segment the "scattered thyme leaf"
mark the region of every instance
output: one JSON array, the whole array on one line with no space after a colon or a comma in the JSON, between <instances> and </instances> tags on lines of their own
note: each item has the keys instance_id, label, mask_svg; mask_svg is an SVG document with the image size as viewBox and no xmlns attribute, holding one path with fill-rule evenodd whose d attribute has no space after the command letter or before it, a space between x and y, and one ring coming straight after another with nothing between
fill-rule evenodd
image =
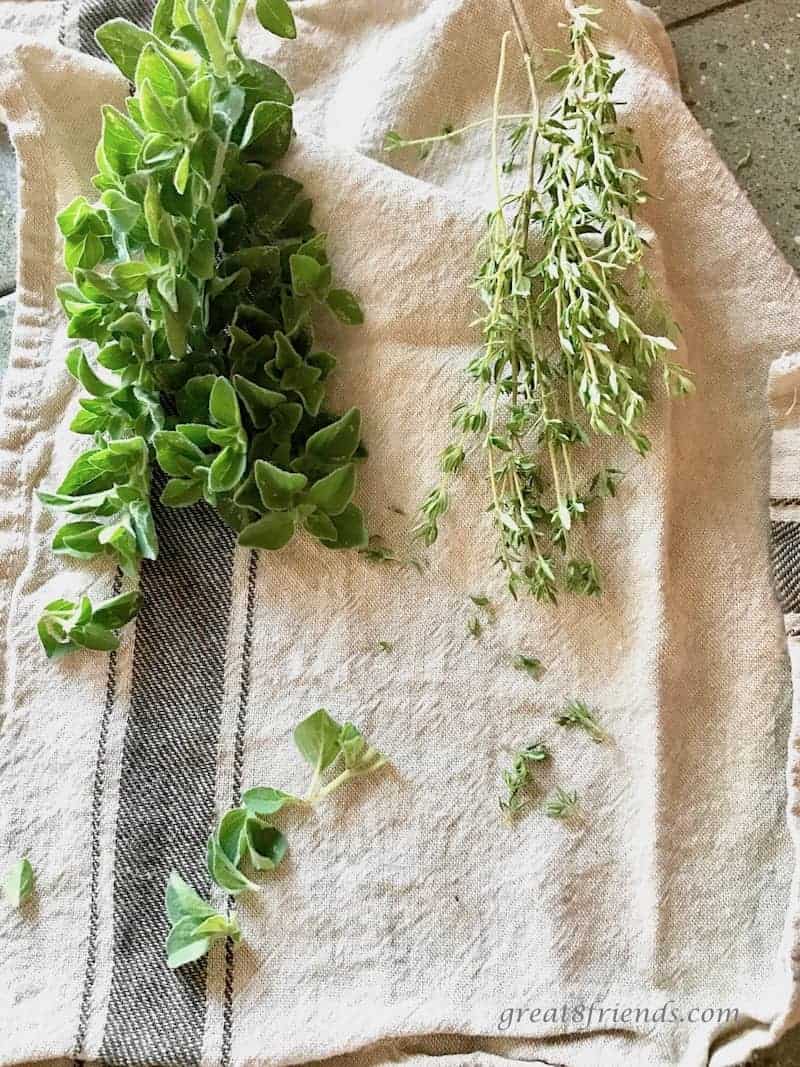
<instances>
[{"instance_id":1,"label":"scattered thyme leaf","mask_svg":"<svg viewBox=\"0 0 800 1067\"><path fill-rule=\"evenodd\" d=\"M594 715L583 701L575 699L568 703L562 711L555 716L557 723L568 728L579 728L586 732L595 743L602 743L608 740L608 736L602 728Z\"/></svg>"},{"instance_id":2,"label":"scattered thyme leaf","mask_svg":"<svg viewBox=\"0 0 800 1067\"><path fill-rule=\"evenodd\" d=\"M568 792L559 787L545 803L545 814L552 818L568 821L583 821L583 815L580 805L578 796L576 792Z\"/></svg>"},{"instance_id":3,"label":"scattered thyme leaf","mask_svg":"<svg viewBox=\"0 0 800 1067\"><path fill-rule=\"evenodd\" d=\"M506 788L506 795L500 798L500 810L509 821L516 817L525 806L527 799L525 794L526 788L533 784L532 765L546 761L550 755L549 751L545 745L539 742L535 742L515 752L512 768L503 773L503 781Z\"/></svg>"},{"instance_id":4,"label":"scattered thyme leaf","mask_svg":"<svg viewBox=\"0 0 800 1067\"><path fill-rule=\"evenodd\" d=\"M478 616L473 616L468 620L467 627L468 632L475 640L481 636L483 628Z\"/></svg>"},{"instance_id":5,"label":"scattered thyme leaf","mask_svg":"<svg viewBox=\"0 0 800 1067\"><path fill-rule=\"evenodd\" d=\"M513 666L518 670L526 672L535 680L539 681L545 672L545 669L541 661L537 658L522 654L517 654L513 660Z\"/></svg>"},{"instance_id":6,"label":"scattered thyme leaf","mask_svg":"<svg viewBox=\"0 0 800 1067\"><path fill-rule=\"evenodd\" d=\"M382 651L387 652L391 652L394 648L394 643L390 641L384 640L377 640L377 647Z\"/></svg>"}]
</instances>

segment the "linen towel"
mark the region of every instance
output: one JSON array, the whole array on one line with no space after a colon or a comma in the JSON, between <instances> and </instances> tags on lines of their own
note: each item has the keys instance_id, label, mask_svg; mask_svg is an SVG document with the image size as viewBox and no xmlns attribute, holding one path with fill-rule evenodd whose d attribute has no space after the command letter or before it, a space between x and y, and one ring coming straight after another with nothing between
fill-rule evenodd
<instances>
[{"instance_id":1,"label":"linen towel","mask_svg":"<svg viewBox=\"0 0 800 1067\"><path fill-rule=\"evenodd\" d=\"M111 592L110 573L57 559L48 548L57 519L36 500L35 488L55 485L83 444L68 428L78 393L62 362L68 344L53 288L64 276L54 214L77 193L89 194L102 103L123 103L126 81L97 56L90 33L112 13L145 20L146 2L0 4L0 112L19 154L20 249L17 315L0 416L0 551L4 698L0 758L0 867L27 853L37 873L36 901L20 913L0 902L0 1064L71 1059L134 1066L280 1067L324 1061L338 1067L544 1063L583 1067L732 1066L800 1019L797 849L800 734L786 651L800 674L800 294L797 281L680 98L671 46L653 15L623 0L604 3L608 45L627 70L618 91L644 152L653 269L684 330L679 357L695 374L694 398L653 404L646 462L608 445L610 462L628 473L588 536L607 576L603 600L509 604L492 569L480 474L466 476L424 576L296 542L276 556L243 551L208 509L156 510L162 557L142 568L143 611L116 654L46 662L33 625L45 602L86 588ZM242 45L284 72L298 95L296 144L282 169L305 182L339 278L361 296L367 323L355 331L320 322L323 339L340 358L332 401L361 406L369 452L359 491L372 530L401 543L411 514L433 476L476 337L470 278L489 193L485 130L420 159L382 154L384 131L427 132L487 115L507 6L499 0L297 0L298 42L275 42L247 18ZM204 842L215 820L252 784L301 789L305 773L290 740L294 724L319 705L355 720L392 761L393 770L357 784L304 820L287 820L291 855L260 892L239 898L242 945L217 945L204 963L173 973L165 967L163 889L172 868L223 907L204 870ZM500 775L516 746L546 739L556 757L543 782L579 791L588 825L574 834L534 810L511 830L499 820ZM573 695L596 707L614 742L600 747L557 728L552 714ZM539 55L565 43L561 3L527 1L528 30ZM479 642L466 635L471 593L490 595L499 611ZM511 667L516 652L539 655L548 669L538 685ZM506 90L513 111L527 98L521 77ZM770 415L776 424L770 491Z\"/></svg>"}]
</instances>

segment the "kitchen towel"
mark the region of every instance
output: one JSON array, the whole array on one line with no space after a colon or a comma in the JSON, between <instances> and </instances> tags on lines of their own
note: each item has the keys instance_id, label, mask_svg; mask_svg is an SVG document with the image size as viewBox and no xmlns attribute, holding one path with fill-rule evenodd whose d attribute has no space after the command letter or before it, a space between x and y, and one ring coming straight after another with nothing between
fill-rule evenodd
<instances>
[{"instance_id":1,"label":"kitchen towel","mask_svg":"<svg viewBox=\"0 0 800 1067\"><path fill-rule=\"evenodd\" d=\"M696 396L651 407L652 455L642 461L611 445L609 457L627 476L588 534L607 576L604 598L549 606L507 600L494 570L480 472L467 472L426 570L373 565L357 554L332 554L301 538L275 556L244 551L208 509L156 510L162 556L142 568L143 610L117 653L46 662L34 631L43 604L86 587L111 592L111 573L54 557L49 546L57 518L37 501L36 487L55 485L83 444L68 428L78 393L62 361L69 344L53 287L64 278L55 212L90 187L102 103L122 104L128 84L98 53L91 32L110 14L146 20L144 0L72 3L0 3L0 110L19 157L19 284L13 348L0 411L0 559L4 701L0 754L0 867L27 853L37 873L36 899L19 913L0 901L0 1064L72 1060L111 1064L234 1067L545 1064L579 1067L732 1066L800 1020L797 837L800 808L800 737L789 663L800 674L800 298L797 280L680 98L673 55L660 23L641 7L618 0L603 4L607 44L627 71L619 86L623 119L636 128L652 196L642 215L651 235L651 265L683 328L679 357L695 374ZM284 72L297 94L296 143L281 169L306 183L340 283L358 292L367 320L357 331L320 322L322 340L340 357L332 401L362 408L369 453L358 490L372 530L399 545L448 437L448 410L465 392L464 367L477 345L472 257L491 198L485 128L422 158L382 153L385 130L422 133L487 116L508 5L496 0L295 0L298 41L272 40L247 13L242 46ZM393 764L303 818L287 818L291 855L259 892L238 899L243 944L216 946L203 964L173 973L165 967L163 889L172 868L223 907L204 870L205 840L216 819L253 784L301 789L305 771L290 739L295 722L321 705L359 724ZM587 822L577 833L533 810L510 829L497 811L501 775L516 747L541 738L555 754L542 783L579 792ZM542 72L566 40L560 0L526 1L528 27ZM600 746L556 726L552 714L571 696L595 707L613 740ZM466 631L478 592L496 604L496 619L476 641ZM539 656L548 669L538 684L511 666L517 652ZM506 89L510 109L525 106L521 76Z\"/></svg>"}]
</instances>

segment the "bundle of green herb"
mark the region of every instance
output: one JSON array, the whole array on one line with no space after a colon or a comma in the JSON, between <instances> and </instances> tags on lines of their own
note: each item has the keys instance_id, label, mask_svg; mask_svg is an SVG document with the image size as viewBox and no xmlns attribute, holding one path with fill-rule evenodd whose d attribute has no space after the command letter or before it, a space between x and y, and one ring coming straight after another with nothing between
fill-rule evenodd
<instances>
[{"instance_id":1,"label":"bundle of green herb","mask_svg":"<svg viewBox=\"0 0 800 1067\"><path fill-rule=\"evenodd\" d=\"M231 896L260 888L242 868L249 868L251 873L275 870L288 850L287 838L268 821L284 808L295 806L311 808L353 779L374 772L386 764L386 758L368 743L359 729L351 721L341 725L324 709L319 709L300 722L294 731L295 746L314 771L308 790L302 798L271 787L254 787L244 793L241 805L227 812L209 839L207 849L207 868L211 880ZM171 968L196 960L206 953L215 939L230 936L237 942L241 935L235 916L224 917L218 914L174 872L167 887L166 908L172 926L167 942L168 963Z\"/></svg>"},{"instance_id":2,"label":"bundle of green herb","mask_svg":"<svg viewBox=\"0 0 800 1067\"><path fill-rule=\"evenodd\" d=\"M530 112L524 116L501 116L499 104L506 71L509 32L503 36L491 123L494 199L475 284L485 310L480 320L484 345L467 369L477 388L472 402L456 406L452 419L459 436L440 454L441 480L423 502L415 532L428 546L437 540L440 520L449 507L452 478L462 469L471 450L482 452L490 489L490 511L497 536L497 561L515 598L521 590L555 604L559 586L586 596L600 593L599 568L583 547L578 525L601 498L615 495L620 471L604 467L582 482L575 453L595 435L620 435L642 454L650 445L640 426L650 397L650 370L660 364L669 392L678 395L691 390L688 374L667 358L676 330L643 265L645 245L633 213L646 200L643 176L629 162L640 153L630 131L619 128L613 90L623 71L593 41L598 9L568 3L570 51L549 79L561 86L560 100L542 123L532 60L514 1L509 1L530 91ZM409 143L393 131L387 137L386 150L437 142L464 132L463 128ZM503 180L523 154L526 162L522 187L504 191ZM503 165L499 147L501 126L512 122L510 159Z\"/></svg>"},{"instance_id":3,"label":"bundle of green herb","mask_svg":"<svg viewBox=\"0 0 800 1067\"><path fill-rule=\"evenodd\" d=\"M69 322L67 335L98 346L92 360L81 346L69 352L67 367L86 391L71 429L91 437L93 445L76 460L56 492L40 492L42 501L75 517L59 528L52 545L56 552L83 560L107 556L134 580L141 560L155 558L159 547L150 508L152 458L169 477L161 498L165 506L184 507L204 498L237 533L242 546L281 549L301 527L329 548L363 548L368 541L361 512L352 502L361 447L359 411L352 409L339 418L325 409L326 380L337 362L331 354L314 348L314 308L322 303L343 323L360 324L363 315L352 293L334 287L323 236L310 225L311 205L298 182L273 169L291 142L293 94L276 71L242 54L236 38L247 0L158 0L150 33L118 18L99 28L96 39L137 90L126 102L127 114L105 106L94 183L101 194L95 204L80 196L57 216L72 281L57 290ZM111 647L110 641L86 641L87 610L83 599L79 605L60 601L48 607L43 623L48 655L75 647ZM266 29L285 37L295 37L294 19L286 0L257 0L257 15ZM53 622L73 615L77 625Z\"/></svg>"}]
</instances>

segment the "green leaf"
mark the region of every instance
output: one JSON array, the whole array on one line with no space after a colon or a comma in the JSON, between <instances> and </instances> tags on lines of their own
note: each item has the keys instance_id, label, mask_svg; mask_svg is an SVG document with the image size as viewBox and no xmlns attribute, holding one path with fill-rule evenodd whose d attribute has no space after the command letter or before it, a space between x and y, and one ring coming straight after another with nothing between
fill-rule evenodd
<instances>
[{"instance_id":1,"label":"green leaf","mask_svg":"<svg viewBox=\"0 0 800 1067\"><path fill-rule=\"evenodd\" d=\"M149 82L152 90L165 110L174 104L186 91L186 86L182 76L178 70L161 52L152 39L142 50L136 66L135 79L137 94L141 97L145 81Z\"/></svg>"},{"instance_id":2,"label":"green leaf","mask_svg":"<svg viewBox=\"0 0 800 1067\"><path fill-rule=\"evenodd\" d=\"M145 79L139 91L138 99L142 116L147 128L152 131L174 137L177 132L175 124L149 80Z\"/></svg>"},{"instance_id":3,"label":"green leaf","mask_svg":"<svg viewBox=\"0 0 800 1067\"><path fill-rule=\"evenodd\" d=\"M272 816L285 807L294 805L300 802L297 797L279 790L268 787L255 787L245 791L242 798L245 808L256 816Z\"/></svg>"},{"instance_id":4,"label":"green leaf","mask_svg":"<svg viewBox=\"0 0 800 1067\"><path fill-rule=\"evenodd\" d=\"M258 429L262 429L271 424L274 409L285 402L285 398L283 394L274 390L264 388L239 375L233 375L234 386L254 425Z\"/></svg>"},{"instance_id":5,"label":"green leaf","mask_svg":"<svg viewBox=\"0 0 800 1067\"><path fill-rule=\"evenodd\" d=\"M215 910L190 886L174 871L169 876L166 891L166 911L171 923L176 923L184 918L192 918L198 923L215 914Z\"/></svg>"},{"instance_id":6,"label":"green leaf","mask_svg":"<svg viewBox=\"0 0 800 1067\"><path fill-rule=\"evenodd\" d=\"M361 423L359 409L352 408L338 420L313 434L307 441L306 450L308 455L333 463L349 461L355 453L360 442Z\"/></svg>"},{"instance_id":7,"label":"green leaf","mask_svg":"<svg viewBox=\"0 0 800 1067\"><path fill-rule=\"evenodd\" d=\"M286 471L264 460L257 460L254 465L254 476L265 508L283 510L293 507L296 501L297 495L303 491L307 485L307 478L303 475Z\"/></svg>"},{"instance_id":8,"label":"green leaf","mask_svg":"<svg viewBox=\"0 0 800 1067\"><path fill-rule=\"evenodd\" d=\"M364 320L363 312L355 296L349 291L345 289L329 289L326 301L329 308L340 321L348 325L361 325Z\"/></svg>"},{"instance_id":9,"label":"green leaf","mask_svg":"<svg viewBox=\"0 0 800 1067\"><path fill-rule=\"evenodd\" d=\"M101 143L106 160L116 173L123 177L135 171L142 142L142 137L135 129L129 119L109 104L102 107L103 122Z\"/></svg>"},{"instance_id":10,"label":"green leaf","mask_svg":"<svg viewBox=\"0 0 800 1067\"><path fill-rule=\"evenodd\" d=\"M325 709L319 709L297 724L293 735L295 744L301 754L314 770L315 774L319 775L335 762L340 753L339 738L341 727Z\"/></svg>"},{"instance_id":11,"label":"green leaf","mask_svg":"<svg viewBox=\"0 0 800 1067\"><path fill-rule=\"evenodd\" d=\"M275 100L263 100L257 103L250 114L239 145L243 149L258 141L260 147L268 146L279 155L283 155L287 148L291 137L292 111L288 105Z\"/></svg>"},{"instance_id":12,"label":"green leaf","mask_svg":"<svg viewBox=\"0 0 800 1067\"><path fill-rule=\"evenodd\" d=\"M64 524L57 530L52 543L52 548L54 552L80 559L90 559L103 552L103 548L100 544L98 538L102 525L96 522L85 521Z\"/></svg>"},{"instance_id":13,"label":"green leaf","mask_svg":"<svg viewBox=\"0 0 800 1067\"><path fill-rule=\"evenodd\" d=\"M246 91L246 106L249 111L261 100L276 100L288 106L292 105L294 101L294 95L291 89L283 77L270 67L256 60L248 58L242 58L242 64L243 68L237 79L239 85Z\"/></svg>"},{"instance_id":14,"label":"green leaf","mask_svg":"<svg viewBox=\"0 0 800 1067\"><path fill-rule=\"evenodd\" d=\"M134 80L138 61L143 50L153 39L151 34L123 18L115 18L102 24L95 32L95 37L99 45L112 61L130 81Z\"/></svg>"},{"instance_id":15,"label":"green leaf","mask_svg":"<svg viewBox=\"0 0 800 1067\"><path fill-rule=\"evenodd\" d=\"M340 514L330 517L337 531L337 540L334 547L342 549L354 548L359 549L367 547L369 540L369 535L365 525L361 509L351 503Z\"/></svg>"},{"instance_id":16,"label":"green leaf","mask_svg":"<svg viewBox=\"0 0 800 1067\"><path fill-rule=\"evenodd\" d=\"M244 547L259 548L270 550L278 550L286 545L293 537L295 530L295 518L292 513L275 511L268 514L261 519L246 526L239 535L238 543Z\"/></svg>"},{"instance_id":17,"label":"green leaf","mask_svg":"<svg viewBox=\"0 0 800 1067\"><path fill-rule=\"evenodd\" d=\"M297 254L290 256L290 268L293 287L297 295L302 296L312 295L320 300L325 300L329 289L331 278L331 269L329 264L321 264L312 256Z\"/></svg>"},{"instance_id":18,"label":"green leaf","mask_svg":"<svg viewBox=\"0 0 800 1067\"><path fill-rule=\"evenodd\" d=\"M157 0L152 19L152 32L157 38L165 43L169 43L171 39L174 22L174 18L175 0Z\"/></svg>"},{"instance_id":19,"label":"green leaf","mask_svg":"<svg viewBox=\"0 0 800 1067\"><path fill-rule=\"evenodd\" d=\"M321 511L315 511L306 517L304 524L306 529L315 537L326 544L327 548L335 545L338 536L337 531L330 517Z\"/></svg>"},{"instance_id":20,"label":"green leaf","mask_svg":"<svg viewBox=\"0 0 800 1067\"><path fill-rule=\"evenodd\" d=\"M220 822L216 832L217 841L222 851L233 865L238 868L247 850L247 839L245 827L248 817L248 811L241 807L230 810L225 814Z\"/></svg>"},{"instance_id":21,"label":"green leaf","mask_svg":"<svg viewBox=\"0 0 800 1067\"><path fill-rule=\"evenodd\" d=\"M166 940L167 962L169 968L174 969L196 961L206 955L212 945L212 939L196 932L199 925L197 921L191 918L182 918L171 929Z\"/></svg>"},{"instance_id":22,"label":"green leaf","mask_svg":"<svg viewBox=\"0 0 800 1067\"><path fill-rule=\"evenodd\" d=\"M275 827L265 825L257 818L251 815L246 819L246 836L250 861L254 869L258 871L273 870L278 866L286 854L288 843L284 834Z\"/></svg>"},{"instance_id":23,"label":"green leaf","mask_svg":"<svg viewBox=\"0 0 800 1067\"><path fill-rule=\"evenodd\" d=\"M118 629L124 626L137 615L141 601L140 595L136 590L114 597L102 602L94 609L93 618L97 624L112 629Z\"/></svg>"},{"instance_id":24,"label":"green leaf","mask_svg":"<svg viewBox=\"0 0 800 1067\"><path fill-rule=\"evenodd\" d=\"M212 836L208 840L207 858L208 872L213 881L223 889L233 895L237 895L246 890L255 890L259 888L243 874L237 868L228 858L223 851L216 837Z\"/></svg>"},{"instance_id":25,"label":"green leaf","mask_svg":"<svg viewBox=\"0 0 800 1067\"><path fill-rule=\"evenodd\" d=\"M296 39L297 32L294 17L287 0L257 0L256 7L257 18L263 27L277 36L289 39Z\"/></svg>"},{"instance_id":26,"label":"green leaf","mask_svg":"<svg viewBox=\"0 0 800 1067\"><path fill-rule=\"evenodd\" d=\"M211 391L209 405L210 414L212 419L218 426L233 427L241 427L241 418L236 393L232 384L227 378L218 377Z\"/></svg>"},{"instance_id":27,"label":"green leaf","mask_svg":"<svg viewBox=\"0 0 800 1067\"><path fill-rule=\"evenodd\" d=\"M199 466L204 467L208 465L208 458L201 450L182 434L175 431L158 431L153 438L157 461L165 473L173 477L194 480L195 468Z\"/></svg>"},{"instance_id":28,"label":"green leaf","mask_svg":"<svg viewBox=\"0 0 800 1067\"><path fill-rule=\"evenodd\" d=\"M103 382L93 371L86 357L80 348L73 348L68 353L65 360L68 369L74 378L79 381L84 388L91 396L100 397L109 396L117 390L118 386Z\"/></svg>"},{"instance_id":29,"label":"green leaf","mask_svg":"<svg viewBox=\"0 0 800 1067\"><path fill-rule=\"evenodd\" d=\"M159 499L164 506L177 508L190 506L202 498L203 487L201 482L189 479L171 478L167 483Z\"/></svg>"},{"instance_id":30,"label":"green leaf","mask_svg":"<svg viewBox=\"0 0 800 1067\"><path fill-rule=\"evenodd\" d=\"M6 873L3 885L5 895L12 907L18 908L32 895L35 880L32 866L27 858L23 858L14 864Z\"/></svg>"},{"instance_id":31,"label":"green leaf","mask_svg":"<svg viewBox=\"0 0 800 1067\"><path fill-rule=\"evenodd\" d=\"M247 458L246 453L243 449L235 445L229 445L222 450L212 462L209 472L208 481L209 489L215 493L225 493L233 491L244 476Z\"/></svg>"},{"instance_id":32,"label":"green leaf","mask_svg":"<svg viewBox=\"0 0 800 1067\"><path fill-rule=\"evenodd\" d=\"M350 502L355 490L356 479L355 468L353 464L348 464L335 470L312 485L308 494L308 502L329 515L337 515L343 511Z\"/></svg>"}]
</instances>

